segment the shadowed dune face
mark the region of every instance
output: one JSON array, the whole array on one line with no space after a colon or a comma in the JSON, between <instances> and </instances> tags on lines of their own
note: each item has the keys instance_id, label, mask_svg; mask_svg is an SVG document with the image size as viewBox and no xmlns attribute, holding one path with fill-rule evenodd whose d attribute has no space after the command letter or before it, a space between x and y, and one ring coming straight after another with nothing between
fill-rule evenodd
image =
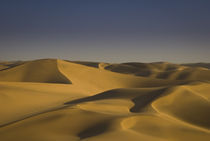
<instances>
[{"instance_id":1,"label":"shadowed dune face","mask_svg":"<svg viewBox=\"0 0 210 141\"><path fill-rule=\"evenodd\" d=\"M183 64L181 65L192 67L200 67L210 69L210 63L191 63L189 64Z\"/></svg>"},{"instance_id":2,"label":"shadowed dune face","mask_svg":"<svg viewBox=\"0 0 210 141\"><path fill-rule=\"evenodd\" d=\"M104 92L96 95L83 98L72 101L67 102L64 104L70 105L75 104L79 104L89 102L101 101L102 100L117 99L121 100L123 99L133 102L133 106L129 108L130 112L138 112L143 111L143 109L147 106L153 101L157 98L164 94L165 88L152 88L154 89L148 88L134 88L132 89L116 89Z\"/></svg>"},{"instance_id":3,"label":"shadowed dune face","mask_svg":"<svg viewBox=\"0 0 210 141\"><path fill-rule=\"evenodd\" d=\"M169 116L173 116L190 123L210 129L210 120L209 122L210 117L210 113L209 111L210 107L209 98L202 94L203 93L198 93L192 90L191 87L187 86L181 86L183 87L178 87L175 91L171 93L168 96L161 98L153 103L153 105L156 109L169 115ZM209 86L209 90L206 91L210 91L210 87Z\"/></svg>"},{"instance_id":4,"label":"shadowed dune face","mask_svg":"<svg viewBox=\"0 0 210 141\"><path fill-rule=\"evenodd\" d=\"M24 63L23 61L17 61L13 62L0 62L0 70L4 70L9 69L15 67Z\"/></svg>"},{"instance_id":5,"label":"shadowed dune face","mask_svg":"<svg viewBox=\"0 0 210 141\"><path fill-rule=\"evenodd\" d=\"M117 65L119 64L115 64L107 66L106 65L105 69L108 70L115 72L129 74L133 74L137 76L142 76L146 77L151 75L152 72L151 71L147 65L143 64L125 64Z\"/></svg>"},{"instance_id":6,"label":"shadowed dune face","mask_svg":"<svg viewBox=\"0 0 210 141\"><path fill-rule=\"evenodd\" d=\"M85 65L91 67L93 67L98 68L98 67L100 63L98 62L91 62L77 61L70 61L66 60L69 62L80 64Z\"/></svg>"},{"instance_id":7,"label":"shadowed dune face","mask_svg":"<svg viewBox=\"0 0 210 141\"><path fill-rule=\"evenodd\" d=\"M26 140L35 141L76 141L80 140L91 141L104 141L108 140L113 141L140 141L185 141L187 140L196 141L200 140L205 141L210 141L210 73L208 67L203 67L199 64L193 65L182 65L166 63L127 63L117 64L90 62L74 61L68 61L52 59L44 59L40 60L21 62L0 62L0 141L22 141Z\"/></svg>"},{"instance_id":8,"label":"shadowed dune face","mask_svg":"<svg viewBox=\"0 0 210 141\"><path fill-rule=\"evenodd\" d=\"M196 64L185 64L181 65L166 63L123 63L121 64L105 64L107 65L102 68L113 72L114 72L139 76L153 78L162 79L179 80L183 80L187 81L187 80L191 81L192 80L210 80L210 76L209 75L210 71L209 68L209 64L204 64L200 63ZM100 66L100 63L94 63L94 66L92 63L84 62L74 62L79 64L86 65L92 67L97 67L97 65Z\"/></svg>"}]
</instances>

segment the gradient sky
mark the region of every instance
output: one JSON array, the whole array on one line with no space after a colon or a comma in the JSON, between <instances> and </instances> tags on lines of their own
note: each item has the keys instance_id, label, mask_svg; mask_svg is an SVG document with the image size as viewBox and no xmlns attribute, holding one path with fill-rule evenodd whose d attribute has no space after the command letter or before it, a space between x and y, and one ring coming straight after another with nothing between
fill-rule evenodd
<instances>
[{"instance_id":1,"label":"gradient sky","mask_svg":"<svg viewBox=\"0 0 210 141\"><path fill-rule=\"evenodd\" d=\"M43 58L56 58L72 60L100 61L111 62L152 62L163 61L179 63L190 62L210 62L210 0L0 0L0 60L27 60Z\"/></svg>"}]
</instances>

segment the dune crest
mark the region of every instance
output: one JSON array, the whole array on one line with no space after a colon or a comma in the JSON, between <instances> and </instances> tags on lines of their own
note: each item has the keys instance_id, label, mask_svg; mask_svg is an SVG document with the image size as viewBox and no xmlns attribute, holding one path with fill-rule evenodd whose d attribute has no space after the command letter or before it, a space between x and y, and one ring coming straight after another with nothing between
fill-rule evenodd
<instances>
[{"instance_id":1,"label":"dune crest","mask_svg":"<svg viewBox=\"0 0 210 141\"><path fill-rule=\"evenodd\" d=\"M33 82L52 83L64 83L69 84L72 82L68 79L61 73L60 72L57 66L57 60L55 59L42 59L44 60L39 60L26 62L22 64L16 66L9 69L1 70L0 73L0 81L19 82Z\"/></svg>"},{"instance_id":2,"label":"dune crest","mask_svg":"<svg viewBox=\"0 0 210 141\"><path fill-rule=\"evenodd\" d=\"M187 140L196 141L200 140L205 141L210 141L210 71L207 64L173 64L165 62L151 63L127 63L117 64L94 62L71 61L55 59L44 59L40 60L21 62L5 62L0 64L0 141L21 141L25 140L36 141L70 141L76 141L80 140L91 141L104 141L108 140L115 141L125 141L129 140L134 141L185 141Z\"/></svg>"}]
</instances>

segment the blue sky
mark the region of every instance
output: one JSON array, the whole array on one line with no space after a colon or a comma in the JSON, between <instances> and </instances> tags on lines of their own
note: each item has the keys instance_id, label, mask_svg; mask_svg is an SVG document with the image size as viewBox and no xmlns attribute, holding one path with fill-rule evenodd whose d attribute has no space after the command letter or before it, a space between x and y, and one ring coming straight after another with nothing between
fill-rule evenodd
<instances>
[{"instance_id":1,"label":"blue sky","mask_svg":"<svg viewBox=\"0 0 210 141\"><path fill-rule=\"evenodd\" d=\"M26 60L44 58L56 58L74 60L117 62L146 62L165 61L178 63L191 62L210 62L210 8L210 1L208 0L125 0L17 0L0 0L0 60Z\"/></svg>"}]
</instances>

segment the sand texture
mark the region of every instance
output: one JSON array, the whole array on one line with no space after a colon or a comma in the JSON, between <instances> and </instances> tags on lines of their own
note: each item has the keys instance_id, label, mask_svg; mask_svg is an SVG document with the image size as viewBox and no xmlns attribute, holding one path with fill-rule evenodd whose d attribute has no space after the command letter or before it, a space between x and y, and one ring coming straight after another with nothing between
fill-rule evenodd
<instances>
[{"instance_id":1,"label":"sand texture","mask_svg":"<svg viewBox=\"0 0 210 141\"><path fill-rule=\"evenodd\" d=\"M0 62L0 141L103 141L204 141L210 141L210 65L206 63L188 64L175 64L163 62L153 63L127 63L117 64L93 62L72 61L53 59L42 59L32 61Z\"/></svg>"}]
</instances>

